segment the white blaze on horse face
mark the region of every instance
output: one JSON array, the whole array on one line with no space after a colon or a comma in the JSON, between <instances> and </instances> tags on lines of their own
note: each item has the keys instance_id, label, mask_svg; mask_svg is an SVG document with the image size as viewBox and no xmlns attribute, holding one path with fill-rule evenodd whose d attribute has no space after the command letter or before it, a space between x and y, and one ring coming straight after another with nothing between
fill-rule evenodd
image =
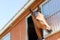
<instances>
[{"instance_id":1,"label":"white blaze on horse face","mask_svg":"<svg viewBox=\"0 0 60 40\"><path fill-rule=\"evenodd\" d=\"M38 11L38 15L36 17L37 20L41 22L40 23L44 26L42 27L48 30L51 30L51 28L46 21L43 14L39 12Z\"/></svg>"}]
</instances>

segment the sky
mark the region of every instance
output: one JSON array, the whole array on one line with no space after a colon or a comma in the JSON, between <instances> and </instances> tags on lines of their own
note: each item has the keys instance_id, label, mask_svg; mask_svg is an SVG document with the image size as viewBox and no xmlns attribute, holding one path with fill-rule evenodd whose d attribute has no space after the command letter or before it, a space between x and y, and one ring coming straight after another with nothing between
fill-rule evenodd
<instances>
[{"instance_id":1,"label":"sky","mask_svg":"<svg viewBox=\"0 0 60 40\"><path fill-rule=\"evenodd\" d=\"M25 5L23 4L25 4L29 1L27 0L0 0L0 30L7 24L10 19L11 21L11 19L18 11L19 10Z\"/></svg>"}]
</instances>

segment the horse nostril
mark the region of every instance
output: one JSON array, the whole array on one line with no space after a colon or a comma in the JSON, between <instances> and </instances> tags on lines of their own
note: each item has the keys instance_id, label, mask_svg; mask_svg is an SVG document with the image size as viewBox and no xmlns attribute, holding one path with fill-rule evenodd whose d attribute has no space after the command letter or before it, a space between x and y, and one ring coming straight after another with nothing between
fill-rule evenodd
<instances>
[{"instance_id":1,"label":"horse nostril","mask_svg":"<svg viewBox=\"0 0 60 40\"><path fill-rule=\"evenodd\" d=\"M47 30L48 33L51 33L52 32L52 28L51 30Z\"/></svg>"}]
</instances>

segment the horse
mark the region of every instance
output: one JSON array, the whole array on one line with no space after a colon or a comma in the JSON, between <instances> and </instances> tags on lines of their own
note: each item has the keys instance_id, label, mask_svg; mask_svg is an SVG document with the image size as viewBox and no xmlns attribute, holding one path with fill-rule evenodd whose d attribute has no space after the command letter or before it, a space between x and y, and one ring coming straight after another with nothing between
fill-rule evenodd
<instances>
[{"instance_id":1,"label":"horse","mask_svg":"<svg viewBox=\"0 0 60 40\"><path fill-rule=\"evenodd\" d=\"M47 24L49 23L47 23L45 18L43 14L42 14L40 10L39 12L39 8L38 6L38 10L34 12L30 9L30 11L32 15L32 19L34 23L35 30L38 37L38 40L40 40L44 39L43 34L43 30L45 30L49 33L53 32L52 31L52 29L50 25Z\"/></svg>"}]
</instances>

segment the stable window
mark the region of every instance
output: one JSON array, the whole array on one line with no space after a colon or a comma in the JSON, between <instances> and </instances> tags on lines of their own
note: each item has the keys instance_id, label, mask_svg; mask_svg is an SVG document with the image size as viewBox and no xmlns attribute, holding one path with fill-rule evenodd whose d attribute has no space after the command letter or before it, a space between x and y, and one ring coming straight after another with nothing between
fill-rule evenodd
<instances>
[{"instance_id":1,"label":"stable window","mask_svg":"<svg viewBox=\"0 0 60 40\"><path fill-rule=\"evenodd\" d=\"M5 35L1 40L10 40L10 33L9 33Z\"/></svg>"},{"instance_id":2,"label":"stable window","mask_svg":"<svg viewBox=\"0 0 60 40\"><path fill-rule=\"evenodd\" d=\"M28 26L27 30L28 34L27 32L28 36L28 40L37 40L38 36L37 38L37 35L35 31L34 24L32 18L32 16L29 16L27 19L27 26Z\"/></svg>"}]
</instances>

